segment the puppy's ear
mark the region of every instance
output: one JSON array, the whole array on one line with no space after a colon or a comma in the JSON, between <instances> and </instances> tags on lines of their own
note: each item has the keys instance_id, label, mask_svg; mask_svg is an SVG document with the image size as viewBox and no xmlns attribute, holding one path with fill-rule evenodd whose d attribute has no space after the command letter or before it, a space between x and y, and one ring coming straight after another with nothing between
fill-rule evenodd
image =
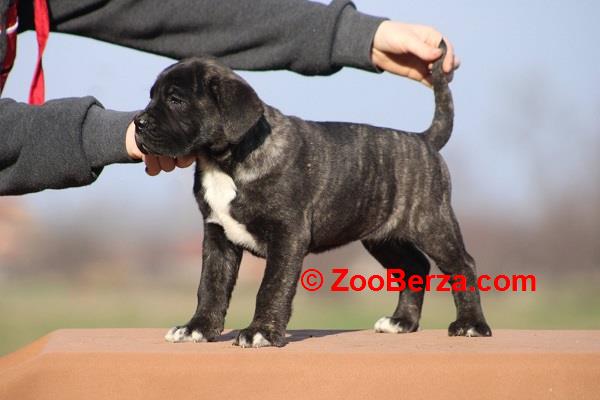
<instances>
[{"instance_id":1,"label":"puppy's ear","mask_svg":"<svg viewBox=\"0 0 600 400\"><path fill-rule=\"evenodd\" d=\"M221 116L224 131L226 138L229 143L238 143L246 132L256 124L263 114L264 110L262 101L258 97L254 90L247 83L237 76L232 75L214 77L210 82L210 89L215 100Z\"/></svg>"}]
</instances>

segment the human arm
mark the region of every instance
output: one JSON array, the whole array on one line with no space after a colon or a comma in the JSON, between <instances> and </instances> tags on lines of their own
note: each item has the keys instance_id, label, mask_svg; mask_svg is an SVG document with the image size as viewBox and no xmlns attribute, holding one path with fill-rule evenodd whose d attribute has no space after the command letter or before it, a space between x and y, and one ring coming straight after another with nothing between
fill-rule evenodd
<instances>
[{"instance_id":1,"label":"human arm","mask_svg":"<svg viewBox=\"0 0 600 400\"><path fill-rule=\"evenodd\" d=\"M32 106L9 99L0 99L0 120L2 124L0 133L0 195L15 195L40 191L46 189L57 189L87 185L96 180L105 165L115 163L132 161L125 146L125 132L134 114L106 110L92 97L52 100L41 106Z\"/></svg>"},{"instance_id":2,"label":"human arm","mask_svg":"<svg viewBox=\"0 0 600 400\"><path fill-rule=\"evenodd\" d=\"M287 69L308 75L328 75L347 65L372 71L385 70L430 85L429 66L440 54L437 48L442 36L440 32L429 26L390 21L358 12L352 2L347 0L334 0L328 5L302 0L257 0L250 2L239 0L182 0L176 3L127 0L106 2L102 0L49 0L53 30L89 37L177 59L206 54L218 57L232 68L254 70ZM449 74L459 66L451 41L445 37L448 48L444 69ZM21 4L22 29L32 29L32 13L30 1Z\"/></svg>"},{"instance_id":3,"label":"human arm","mask_svg":"<svg viewBox=\"0 0 600 400\"><path fill-rule=\"evenodd\" d=\"M216 56L233 68L251 70L287 69L307 75L326 75L335 72L345 65L375 71L371 58L371 46L375 32L384 18L373 17L358 12L349 0L336 0L328 5L302 0L183 0L176 2L159 2L132 0L49 0L52 30L93 38L177 59L206 54ZM32 1L21 1L19 6L20 30L33 29Z\"/></svg>"}]
</instances>

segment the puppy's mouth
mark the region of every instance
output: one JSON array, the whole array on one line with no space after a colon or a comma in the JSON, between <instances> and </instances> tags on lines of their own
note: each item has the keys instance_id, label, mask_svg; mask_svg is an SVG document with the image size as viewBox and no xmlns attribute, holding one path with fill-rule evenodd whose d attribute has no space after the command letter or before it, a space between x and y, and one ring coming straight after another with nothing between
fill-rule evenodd
<instances>
[{"instance_id":1,"label":"puppy's mouth","mask_svg":"<svg viewBox=\"0 0 600 400\"><path fill-rule=\"evenodd\" d=\"M135 139L136 145L141 152L145 155L149 154L149 152L147 148L140 139L138 134L136 133L134 137Z\"/></svg>"},{"instance_id":2,"label":"puppy's mouth","mask_svg":"<svg viewBox=\"0 0 600 400\"><path fill-rule=\"evenodd\" d=\"M148 144L143 140L141 135L136 132L134 138L136 145L142 154L147 155L165 156L167 157L176 158L188 155L189 153L178 151L180 152L175 151L171 149L162 148L153 143Z\"/></svg>"}]
</instances>

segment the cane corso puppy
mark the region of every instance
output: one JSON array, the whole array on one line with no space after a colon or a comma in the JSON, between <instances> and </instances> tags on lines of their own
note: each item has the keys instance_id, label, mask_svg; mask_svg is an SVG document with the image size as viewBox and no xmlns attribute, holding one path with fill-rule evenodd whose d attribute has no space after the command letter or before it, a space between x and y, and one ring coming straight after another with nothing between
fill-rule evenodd
<instances>
[{"instance_id":1,"label":"cane corso puppy","mask_svg":"<svg viewBox=\"0 0 600 400\"><path fill-rule=\"evenodd\" d=\"M194 192L204 219L203 265L199 284L197 309L188 323L171 329L165 340L176 342L216 340L224 328L224 320L244 249L266 259L266 269L257 297L254 318L248 327L240 330L234 343L242 347L284 346L285 334L304 258L310 252L320 252L360 240L368 252L386 268L403 268L407 279L414 274L425 278L430 269L428 255L446 275L465 277L469 287L476 287L475 262L465 249L450 200L450 176L439 151L449 139L453 124L453 104L446 77L442 71L442 57L433 65L432 74L436 105L432 126L421 134L351 123L306 121L287 115L262 102L252 88L230 69L211 58L193 58L176 63L163 71L151 89L149 106L135 118L137 144L143 152L174 157L193 155L197 157ZM453 291L458 316L448 329L450 336L490 336L491 332L483 315L478 290ZM404 290L400 292L398 305L393 315L376 321L375 328L378 332L413 332L418 330L424 292Z\"/></svg>"}]
</instances>

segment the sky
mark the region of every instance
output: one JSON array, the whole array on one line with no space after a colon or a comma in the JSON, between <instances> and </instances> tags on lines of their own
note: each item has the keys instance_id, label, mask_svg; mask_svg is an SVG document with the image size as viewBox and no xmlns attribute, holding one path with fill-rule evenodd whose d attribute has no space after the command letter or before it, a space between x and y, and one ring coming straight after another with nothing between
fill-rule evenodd
<instances>
[{"instance_id":1,"label":"sky","mask_svg":"<svg viewBox=\"0 0 600 400\"><path fill-rule=\"evenodd\" d=\"M591 135L600 135L600 53L598 49L600 1L505 1L487 2L462 0L444 1L355 0L359 11L400 21L432 25L445 34L453 43L463 64L452 82L456 114L455 130L449 144L442 150L453 176L454 202L459 215L486 211L491 208L529 214L535 206L537 193L529 175L523 173L529 162L528 150L523 151L515 137L532 134L553 158L547 170L549 181L567 187L572 177L584 171L585 166L578 164L582 154L587 154ZM387 74L375 74L347 68L330 77L303 77L291 72L241 72L263 100L287 113L307 119L359 122L420 132L428 126L434 110L432 92L418 83ZM24 200L34 214L53 223L73 223L84 218L102 225L105 215L114 225L133 226L139 223L151 228L172 231L175 225L199 226L200 217L192 197L192 169L153 177L145 176L143 165L108 166L97 182L89 187L27 195ZM149 89L158 73L173 60L88 39L52 33L44 58L48 99L93 95L108 108L120 110L137 110L147 105ZM29 32L20 35L17 61L3 96L25 101L37 51L34 34Z\"/></svg>"}]
</instances>

